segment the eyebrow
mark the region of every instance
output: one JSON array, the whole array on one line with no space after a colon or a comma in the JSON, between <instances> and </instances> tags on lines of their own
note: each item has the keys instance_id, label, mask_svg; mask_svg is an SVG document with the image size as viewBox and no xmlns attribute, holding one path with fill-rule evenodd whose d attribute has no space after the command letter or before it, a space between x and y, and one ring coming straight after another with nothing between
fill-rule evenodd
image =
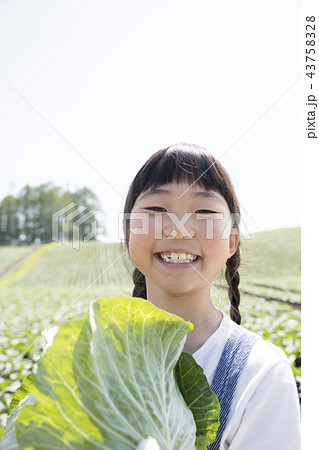
<instances>
[{"instance_id":1,"label":"eyebrow","mask_svg":"<svg viewBox=\"0 0 319 450\"><path fill-rule=\"evenodd\" d=\"M224 203L218 195L211 191L197 191L190 194L194 197L198 197L213 198L217 200L222 203ZM155 188L148 191L141 196L140 200L141 200L148 196L158 194L171 194L171 191L166 189L160 188Z\"/></svg>"}]
</instances>

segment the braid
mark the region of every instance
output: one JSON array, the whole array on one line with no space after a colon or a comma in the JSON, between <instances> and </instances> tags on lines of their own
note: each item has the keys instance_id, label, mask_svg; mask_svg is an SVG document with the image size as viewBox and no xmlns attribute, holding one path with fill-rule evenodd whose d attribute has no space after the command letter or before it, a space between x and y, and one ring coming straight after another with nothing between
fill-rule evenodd
<instances>
[{"instance_id":1,"label":"braid","mask_svg":"<svg viewBox=\"0 0 319 450\"><path fill-rule=\"evenodd\" d=\"M228 284L228 295L231 302L230 315L231 319L238 324L242 323L241 322L241 315L239 311L240 297L240 292L238 286L240 282L240 276L238 270L240 263L240 248L239 250L240 243L238 243L237 249L233 256L227 260L226 265L225 277Z\"/></svg>"},{"instance_id":2,"label":"braid","mask_svg":"<svg viewBox=\"0 0 319 450\"><path fill-rule=\"evenodd\" d=\"M143 273L139 271L136 267L133 273L133 281L135 286L134 287L132 295L133 297L137 297L145 299L147 299L146 287L146 283L144 274Z\"/></svg>"}]
</instances>

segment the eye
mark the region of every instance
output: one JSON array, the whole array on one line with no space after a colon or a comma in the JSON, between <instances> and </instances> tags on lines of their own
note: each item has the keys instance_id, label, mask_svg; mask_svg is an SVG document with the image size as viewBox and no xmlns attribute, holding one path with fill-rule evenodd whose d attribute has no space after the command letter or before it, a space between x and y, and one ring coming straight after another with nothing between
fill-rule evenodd
<instances>
[{"instance_id":1,"label":"eye","mask_svg":"<svg viewBox=\"0 0 319 450\"><path fill-rule=\"evenodd\" d=\"M207 214L218 214L218 212L216 211L209 210L203 209L202 210L198 210L197 209L196 214L200 213Z\"/></svg>"},{"instance_id":2,"label":"eye","mask_svg":"<svg viewBox=\"0 0 319 450\"><path fill-rule=\"evenodd\" d=\"M158 207L154 206L156 207L148 207L144 209L155 211L162 210L164 210L159 212L164 212L166 211L165 208L159 207Z\"/></svg>"}]
</instances>

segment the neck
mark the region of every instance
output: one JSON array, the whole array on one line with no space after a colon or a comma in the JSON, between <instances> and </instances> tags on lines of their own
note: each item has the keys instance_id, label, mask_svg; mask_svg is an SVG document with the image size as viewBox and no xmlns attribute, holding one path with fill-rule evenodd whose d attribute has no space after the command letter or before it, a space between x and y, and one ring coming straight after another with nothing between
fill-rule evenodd
<instances>
[{"instance_id":1,"label":"neck","mask_svg":"<svg viewBox=\"0 0 319 450\"><path fill-rule=\"evenodd\" d=\"M179 294L173 294L162 290L153 285L147 285L147 298L153 305L170 313L178 316L187 321L191 322L194 326L193 330L187 334L186 342L184 348L184 352L193 353L199 349L206 341L218 328L222 319L222 315L213 304L210 297L210 290L202 290Z\"/></svg>"}]
</instances>

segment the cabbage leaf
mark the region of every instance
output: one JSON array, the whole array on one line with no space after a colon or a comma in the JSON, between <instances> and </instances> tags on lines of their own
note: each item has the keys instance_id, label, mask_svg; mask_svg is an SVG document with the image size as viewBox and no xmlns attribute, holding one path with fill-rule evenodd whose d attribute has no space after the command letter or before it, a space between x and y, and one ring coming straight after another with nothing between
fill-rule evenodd
<instances>
[{"instance_id":1,"label":"cabbage leaf","mask_svg":"<svg viewBox=\"0 0 319 450\"><path fill-rule=\"evenodd\" d=\"M0 443L0 449L41 448L72 449L107 449L114 450L135 449L142 440L152 435L162 450L203 449L215 439L218 426L219 404L216 397L211 391L202 369L190 354L182 352L187 333L194 327L191 323L155 307L147 300L125 296L117 296L91 302L88 316L83 319L68 321L61 326L51 345L37 363L32 374L28 376L13 396L6 428Z\"/></svg>"}]
</instances>

